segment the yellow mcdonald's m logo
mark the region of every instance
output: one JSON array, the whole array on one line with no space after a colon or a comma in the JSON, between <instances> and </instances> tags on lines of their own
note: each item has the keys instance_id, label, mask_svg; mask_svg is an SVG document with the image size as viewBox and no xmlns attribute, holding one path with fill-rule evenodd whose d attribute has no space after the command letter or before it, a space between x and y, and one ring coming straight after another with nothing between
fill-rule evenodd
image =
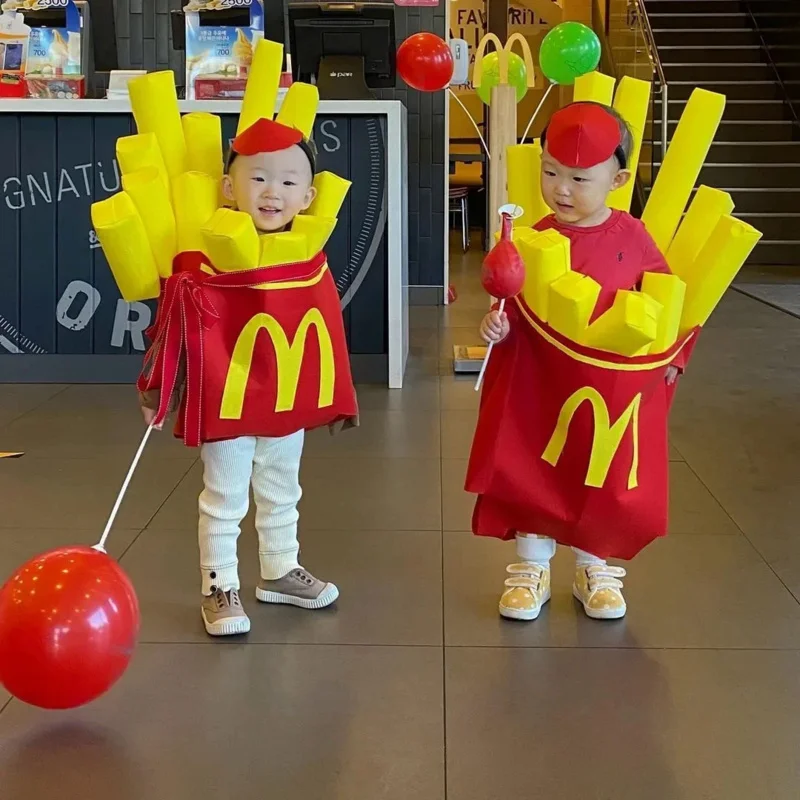
<instances>
[{"instance_id":1,"label":"yellow mcdonald's m logo","mask_svg":"<svg viewBox=\"0 0 800 800\"><path fill-rule=\"evenodd\" d=\"M611 464L618 450L623 437L628 427L632 426L633 452L627 485L629 490L638 487L639 442L639 413L642 395L638 393L616 421L612 425L607 405L601 395L593 387L583 387L570 396L562 407L554 431L542 456L543 460L556 467L566 443L570 425L576 412L585 401L591 404L594 422L593 439L585 485L599 489L605 484Z\"/></svg>"},{"instance_id":2,"label":"yellow mcdonald's m logo","mask_svg":"<svg viewBox=\"0 0 800 800\"><path fill-rule=\"evenodd\" d=\"M528 42L521 33L512 33L504 47L496 34L488 33L481 39L475 54L472 83L474 87L479 88L483 77L482 64L488 43L493 44L498 55L499 77L500 85L508 85L509 55L512 51L515 43L519 45L526 66L527 76L527 84L529 88L534 87L535 83L535 75L532 54Z\"/></svg>"},{"instance_id":3,"label":"yellow mcdonald's m logo","mask_svg":"<svg viewBox=\"0 0 800 800\"><path fill-rule=\"evenodd\" d=\"M335 377L335 370L332 340L324 319L318 308L311 308L303 317L291 342L282 327L274 317L266 313L260 313L251 318L241 331L234 348L225 383L220 410L220 419L241 419L245 394L251 371L256 341L261 330L267 330L275 351L277 368L277 386L275 412L291 411L294 407L309 330L313 325L317 334L320 356L320 371L318 407L323 408L333 404Z\"/></svg>"}]
</instances>

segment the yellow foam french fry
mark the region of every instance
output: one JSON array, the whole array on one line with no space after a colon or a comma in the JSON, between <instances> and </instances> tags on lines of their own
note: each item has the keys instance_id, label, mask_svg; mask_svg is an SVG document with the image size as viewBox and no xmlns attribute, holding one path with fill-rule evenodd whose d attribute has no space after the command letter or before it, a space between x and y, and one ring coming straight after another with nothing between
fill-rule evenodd
<instances>
[{"instance_id":1,"label":"yellow foam french fry","mask_svg":"<svg viewBox=\"0 0 800 800\"><path fill-rule=\"evenodd\" d=\"M319 104L319 93L316 86L303 83L294 83L289 89L284 99L277 117L278 122L301 131L305 138L311 138L313 127Z\"/></svg>"},{"instance_id":2,"label":"yellow foam french fry","mask_svg":"<svg viewBox=\"0 0 800 800\"><path fill-rule=\"evenodd\" d=\"M255 46L242 103L237 130L237 135L245 131L261 118L272 119L275 111L283 63L283 45L266 39L260 39Z\"/></svg>"},{"instance_id":3,"label":"yellow foam french fry","mask_svg":"<svg viewBox=\"0 0 800 800\"><path fill-rule=\"evenodd\" d=\"M336 218L324 218L306 215L297 215L292 224L291 232L305 237L306 243L306 258L311 259L323 250L334 230L337 222Z\"/></svg>"},{"instance_id":4,"label":"yellow foam french fry","mask_svg":"<svg viewBox=\"0 0 800 800\"><path fill-rule=\"evenodd\" d=\"M648 295L633 291L617 291L612 307L605 312L588 327L584 341L589 347L615 353L629 357L645 355L649 352L657 336L659 318L662 312L662 306L654 299Z\"/></svg>"},{"instance_id":5,"label":"yellow foam french fry","mask_svg":"<svg viewBox=\"0 0 800 800\"><path fill-rule=\"evenodd\" d=\"M93 204L91 208L92 223L123 299L128 302L136 302L157 298L160 293L159 273L153 256L145 227L130 196L124 192L120 192L106 199Z\"/></svg>"},{"instance_id":6,"label":"yellow foam french fry","mask_svg":"<svg viewBox=\"0 0 800 800\"><path fill-rule=\"evenodd\" d=\"M614 93L615 79L600 72L594 71L576 78L574 83L573 102L593 102L611 106Z\"/></svg>"},{"instance_id":7,"label":"yellow foam french fry","mask_svg":"<svg viewBox=\"0 0 800 800\"><path fill-rule=\"evenodd\" d=\"M529 227L551 213L541 194L541 160L542 150L539 142L534 144L514 145L507 148L507 173L508 203L520 206L523 210L524 214L513 222L515 227Z\"/></svg>"},{"instance_id":8,"label":"yellow foam french fry","mask_svg":"<svg viewBox=\"0 0 800 800\"><path fill-rule=\"evenodd\" d=\"M157 138L167 172L171 178L186 171L187 150L176 93L174 72L170 71L163 71L149 74L129 80L128 86L132 111L139 133L153 133Z\"/></svg>"},{"instance_id":9,"label":"yellow foam french fry","mask_svg":"<svg viewBox=\"0 0 800 800\"><path fill-rule=\"evenodd\" d=\"M730 216L724 216L717 223L707 241L697 256L690 270L683 276L687 286L683 315L681 321L681 334L687 333L697 326L704 325L761 237L761 233L745 222Z\"/></svg>"},{"instance_id":10,"label":"yellow foam french fry","mask_svg":"<svg viewBox=\"0 0 800 800\"><path fill-rule=\"evenodd\" d=\"M610 194L608 203L610 207L626 211L630 210L648 112L651 93L651 82L625 76L620 81L614 99L613 107L626 122L631 130L632 138L632 145L628 168L633 173L628 183Z\"/></svg>"},{"instance_id":11,"label":"yellow foam french fry","mask_svg":"<svg viewBox=\"0 0 800 800\"><path fill-rule=\"evenodd\" d=\"M722 216L730 215L734 208L734 202L729 194L720 190L700 185L666 254L666 258L672 272L681 276L685 275L692 267L698 254L708 240Z\"/></svg>"},{"instance_id":12,"label":"yellow foam french fry","mask_svg":"<svg viewBox=\"0 0 800 800\"><path fill-rule=\"evenodd\" d=\"M221 118L213 114L202 112L193 112L183 116L182 123L187 149L187 170L204 173L220 181L223 174L223 152Z\"/></svg>"},{"instance_id":13,"label":"yellow foam french fry","mask_svg":"<svg viewBox=\"0 0 800 800\"><path fill-rule=\"evenodd\" d=\"M582 342L595 307L601 288L599 284L591 278L574 272L568 272L550 284L547 313L547 322L556 331L574 342Z\"/></svg>"},{"instance_id":14,"label":"yellow foam french fry","mask_svg":"<svg viewBox=\"0 0 800 800\"><path fill-rule=\"evenodd\" d=\"M521 294L525 302L537 317L544 322L548 322L548 305L551 284L569 272L570 268L570 246L567 238L553 231L536 232L531 229L514 230L514 243L518 250L525 266L525 280Z\"/></svg>"},{"instance_id":15,"label":"yellow foam french fry","mask_svg":"<svg viewBox=\"0 0 800 800\"><path fill-rule=\"evenodd\" d=\"M651 191L650 196L641 219L662 253L667 252L674 236L717 130L725 107L725 96L701 89L695 89L687 103Z\"/></svg>"},{"instance_id":16,"label":"yellow foam french fry","mask_svg":"<svg viewBox=\"0 0 800 800\"><path fill-rule=\"evenodd\" d=\"M149 167L132 173L124 174L122 178L123 188L132 200L146 231L150 245L160 276L167 279L172 273L173 260L177 253L177 240L176 221L172 206L169 190L157 168Z\"/></svg>"},{"instance_id":17,"label":"yellow foam french fry","mask_svg":"<svg viewBox=\"0 0 800 800\"><path fill-rule=\"evenodd\" d=\"M153 133L133 135L119 138L116 144L116 154L120 169L123 175L134 173L146 169L155 169L168 187L169 183L168 176L157 138Z\"/></svg>"},{"instance_id":18,"label":"yellow foam french fry","mask_svg":"<svg viewBox=\"0 0 800 800\"><path fill-rule=\"evenodd\" d=\"M312 204L305 213L310 216L337 218L351 185L351 182L330 172L320 172L315 176L314 184L317 194Z\"/></svg>"},{"instance_id":19,"label":"yellow foam french fry","mask_svg":"<svg viewBox=\"0 0 800 800\"><path fill-rule=\"evenodd\" d=\"M216 269L221 272L229 272L253 269L258 266L261 246L258 233L249 214L226 208L220 208L212 216L205 225L200 228L203 241L203 249Z\"/></svg>"},{"instance_id":20,"label":"yellow foam french fry","mask_svg":"<svg viewBox=\"0 0 800 800\"><path fill-rule=\"evenodd\" d=\"M305 236L294 231L271 234L264 234L259 237L261 245L259 261L259 266L277 266L305 261L307 245Z\"/></svg>"},{"instance_id":21,"label":"yellow foam french fry","mask_svg":"<svg viewBox=\"0 0 800 800\"><path fill-rule=\"evenodd\" d=\"M686 283L676 275L671 275L663 273L644 273L642 284L642 293L650 297L662 306L662 310L658 319L657 333L652 345L650 352L659 353L666 351L676 343L680 330L680 324L686 292Z\"/></svg>"},{"instance_id":22,"label":"yellow foam french fry","mask_svg":"<svg viewBox=\"0 0 800 800\"><path fill-rule=\"evenodd\" d=\"M178 247L179 251L204 251L204 240L200 230L207 224L218 208L219 185L217 180L204 173L196 172L186 172L175 177L172 183L172 196L176 219Z\"/></svg>"}]
</instances>

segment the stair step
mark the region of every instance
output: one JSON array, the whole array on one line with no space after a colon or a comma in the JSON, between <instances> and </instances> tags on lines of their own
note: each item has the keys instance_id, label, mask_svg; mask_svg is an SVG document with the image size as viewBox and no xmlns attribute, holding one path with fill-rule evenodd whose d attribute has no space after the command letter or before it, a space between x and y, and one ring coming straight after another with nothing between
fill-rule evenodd
<instances>
[{"instance_id":1,"label":"stair step","mask_svg":"<svg viewBox=\"0 0 800 800\"><path fill-rule=\"evenodd\" d=\"M695 46L726 46L731 47L755 44L760 45L760 39L756 31L749 29L697 30L693 29L676 31L667 29L654 29L653 33L657 47L674 45ZM616 37L611 41L616 42Z\"/></svg>"},{"instance_id":2,"label":"stair step","mask_svg":"<svg viewBox=\"0 0 800 800\"><path fill-rule=\"evenodd\" d=\"M720 13L692 13L688 14L680 13L649 13L648 15L652 29L711 29L715 30L730 29L749 29L751 25L751 18L746 14L741 12L735 13Z\"/></svg>"},{"instance_id":3,"label":"stair step","mask_svg":"<svg viewBox=\"0 0 800 800\"><path fill-rule=\"evenodd\" d=\"M740 120L744 121L791 120L791 113L786 103L781 100L738 100L727 97L724 118L729 121ZM679 98L674 99L670 96L669 101L670 117L679 118L688 100ZM654 117L660 120L662 103L660 97L656 95Z\"/></svg>"},{"instance_id":4,"label":"stair step","mask_svg":"<svg viewBox=\"0 0 800 800\"><path fill-rule=\"evenodd\" d=\"M797 190L800 185L800 163L775 164L771 163L711 163L707 161L700 173L699 183L714 187L728 185L744 189L762 189L766 191L774 189L792 189ZM658 169L661 164L657 162L654 166ZM797 236L800 237L800 229Z\"/></svg>"},{"instance_id":5,"label":"stair step","mask_svg":"<svg viewBox=\"0 0 800 800\"><path fill-rule=\"evenodd\" d=\"M793 27L787 26L783 29L768 28L761 31L764 40L768 46L782 45L786 45L800 49L800 33L796 26ZM752 31L757 36L759 35Z\"/></svg>"},{"instance_id":6,"label":"stair step","mask_svg":"<svg viewBox=\"0 0 800 800\"><path fill-rule=\"evenodd\" d=\"M660 13L694 14L721 13L746 13L746 8L742 0L647 0L646 7L649 15ZM760 13L781 13L787 10L791 11L796 8L795 0L756 0L751 7Z\"/></svg>"},{"instance_id":7,"label":"stair step","mask_svg":"<svg viewBox=\"0 0 800 800\"><path fill-rule=\"evenodd\" d=\"M749 81L756 80L771 81L775 80L775 72L769 64L742 64L738 62L707 64L685 63L666 63L662 61L663 68L668 82L677 81ZM792 80L800 77L800 63L798 64L783 64L786 75L785 80Z\"/></svg>"},{"instance_id":8,"label":"stair step","mask_svg":"<svg viewBox=\"0 0 800 800\"><path fill-rule=\"evenodd\" d=\"M734 46L712 45L662 45L658 42L657 47L659 57L663 63L691 63L695 64L720 63L730 63L734 62L759 64L768 62L768 57L760 44L738 45ZM632 48L621 51L621 55L634 52ZM641 51L646 54L646 48ZM624 60L633 60L632 57Z\"/></svg>"},{"instance_id":9,"label":"stair step","mask_svg":"<svg viewBox=\"0 0 800 800\"><path fill-rule=\"evenodd\" d=\"M734 215L751 225L761 232L765 240L780 241L795 241L800 239L800 212L794 213L771 212L761 213L748 213L734 210Z\"/></svg>"},{"instance_id":10,"label":"stair step","mask_svg":"<svg viewBox=\"0 0 800 800\"><path fill-rule=\"evenodd\" d=\"M794 142L723 142L713 142L707 157L707 162L720 164L743 163L763 163L767 164L784 163L800 164L800 141ZM640 161L643 165L653 160L653 153L657 162L661 160L660 142L653 146L647 140L642 146Z\"/></svg>"},{"instance_id":11,"label":"stair step","mask_svg":"<svg viewBox=\"0 0 800 800\"><path fill-rule=\"evenodd\" d=\"M668 88L670 100L686 100L695 88L700 88L725 94L729 102L736 100L784 100L784 94L779 83L773 80L765 81L720 81L700 82L696 81L674 82L669 82ZM800 98L800 82L786 85L790 97Z\"/></svg>"},{"instance_id":12,"label":"stair step","mask_svg":"<svg viewBox=\"0 0 800 800\"><path fill-rule=\"evenodd\" d=\"M800 264L800 242L796 241L783 242L779 241L761 240L748 260L747 264L762 266L795 266Z\"/></svg>"},{"instance_id":13,"label":"stair step","mask_svg":"<svg viewBox=\"0 0 800 800\"><path fill-rule=\"evenodd\" d=\"M768 188L742 187L732 187L716 184L715 186L731 194L737 213L762 213L766 212L779 213L800 213L800 188ZM800 227L797 232L800 234Z\"/></svg>"},{"instance_id":14,"label":"stair step","mask_svg":"<svg viewBox=\"0 0 800 800\"><path fill-rule=\"evenodd\" d=\"M723 119L719 127L717 137L719 141L732 142L790 142L796 139L797 131L791 121L761 121L729 120ZM656 119L655 123L651 126L649 122L645 127L645 140L655 130L655 138L654 145L659 142L660 120ZM669 121L669 137L673 136L678 123L677 119Z\"/></svg>"}]
</instances>

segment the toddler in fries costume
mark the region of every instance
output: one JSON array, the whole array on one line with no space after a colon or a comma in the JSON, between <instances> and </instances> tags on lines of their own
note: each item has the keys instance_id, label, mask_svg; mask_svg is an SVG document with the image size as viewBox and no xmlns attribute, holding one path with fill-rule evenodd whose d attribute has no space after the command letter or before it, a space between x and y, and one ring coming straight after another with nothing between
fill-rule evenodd
<instances>
[{"instance_id":1,"label":"toddler in fries costume","mask_svg":"<svg viewBox=\"0 0 800 800\"><path fill-rule=\"evenodd\" d=\"M555 113L539 144L510 147L508 154L508 199L525 210L512 235L525 267L525 284L518 296L507 301L507 316L491 311L481 326L485 340L497 342L489 361L465 488L478 495L472 527L476 535L516 540L517 562L511 565L499 606L502 617L535 620L551 595L550 564L558 543L572 547L577 559L572 592L590 618L617 619L627 613L622 581L625 569L607 564L606 558L632 559L642 548L667 532L668 486L668 415L678 374L683 370L697 335L758 240L760 233L731 215L734 206L728 193L701 186L683 216L726 104L723 96L697 89L691 96L657 177L641 222L628 215L651 85L626 77L618 86L611 111L614 80L594 72L576 82L575 103Z\"/></svg>"},{"instance_id":2,"label":"toddler in fries costume","mask_svg":"<svg viewBox=\"0 0 800 800\"><path fill-rule=\"evenodd\" d=\"M172 73L155 73L131 81L129 94L139 134L118 140L117 153L123 176L123 191L92 206L94 226L125 300L159 299L156 320L149 334L152 343L138 384L146 420L159 427L170 410L179 409L175 432L189 446L201 446L205 485L199 501L199 533L203 623L209 635L245 634L251 627L239 596L237 541L252 491L255 498L260 567L257 600L314 609L328 606L338 598L337 586L317 579L300 565L297 533L300 465L305 429L356 424L358 415L338 294L323 251L350 183L329 173L317 174L311 134L318 104L316 87L294 83L273 121L284 48L263 39L256 48L235 139L224 168L220 118L204 113L179 114Z\"/></svg>"}]
</instances>

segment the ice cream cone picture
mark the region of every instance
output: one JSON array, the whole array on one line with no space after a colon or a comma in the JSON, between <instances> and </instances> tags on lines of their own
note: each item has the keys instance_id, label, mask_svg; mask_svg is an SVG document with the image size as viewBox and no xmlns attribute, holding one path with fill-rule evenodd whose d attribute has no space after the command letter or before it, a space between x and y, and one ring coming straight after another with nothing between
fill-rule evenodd
<instances>
[{"instance_id":1,"label":"ice cream cone picture","mask_svg":"<svg viewBox=\"0 0 800 800\"><path fill-rule=\"evenodd\" d=\"M253 48L251 43L242 29L237 29L237 40L232 49L232 55L237 68L239 77L246 77L253 59Z\"/></svg>"}]
</instances>

